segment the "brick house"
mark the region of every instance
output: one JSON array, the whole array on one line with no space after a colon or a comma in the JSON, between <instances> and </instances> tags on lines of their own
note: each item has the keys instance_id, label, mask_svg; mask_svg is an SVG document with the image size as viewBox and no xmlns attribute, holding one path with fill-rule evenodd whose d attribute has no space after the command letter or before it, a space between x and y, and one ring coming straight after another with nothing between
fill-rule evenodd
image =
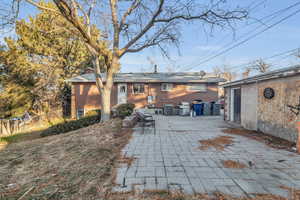
<instances>
[{"instance_id":1,"label":"brick house","mask_svg":"<svg viewBox=\"0 0 300 200\"><path fill-rule=\"evenodd\" d=\"M224 81L224 79L210 76L201 77L201 73L117 73L114 78L114 85L112 90L111 103L112 106L123 103L134 103L137 108L143 108L149 105L156 107L163 107L164 104L172 104L175 106L184 101L187 102L191 102L194 100L201 100L206 102L217 101L218 99L218 83ZM101 109L101 99L95 81L95 75L92 73L87 73L73 78L67 81L72 84L72 90L71 109L72 117L80 116L90 110Z\"/></svg>"},{"instance_id":2,"label":"brick house","mask_svg":"<svg viewBox=\"0 0 300 200\"><path fill-rule=\"evenodd\" d=\"M296 123L300 121L300 66L295 66L281 69L225 84L223 85L225 93L225 105L224 116L225 120L240 123L243 127L247 129L260 131L272 135L294 142L297 142L298 137Z\"/></svg>"}]
</instances>

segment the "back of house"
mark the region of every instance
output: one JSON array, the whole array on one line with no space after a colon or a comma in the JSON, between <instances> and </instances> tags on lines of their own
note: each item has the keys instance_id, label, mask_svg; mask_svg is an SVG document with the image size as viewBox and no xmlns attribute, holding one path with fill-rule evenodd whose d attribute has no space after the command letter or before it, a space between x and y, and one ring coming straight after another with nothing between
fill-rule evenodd
<instances>
[{"instance_id":1,"label":"back of house","mask_svg":"<svg viewBox=\"0 0 300 200\"><path fill-rule=\"evenodd\" d=\"M183 102L187 102L190 103L195 100L201 100L204 102L213 102L218 100L218 88L219 82L223 82L224 79L207 75L203 77L200 73L194 72L196 73L119 73L114 76L114 84L111 95L111 105L113 106L124 103L131 103L135 104L136 108L143 108L148 107L161 108L165 105L170 104L176 106ZM72 85L72 98L71 102L72 117L80 117L90 110L101 109L101 101L100 94L96 86L94 73L87 73L68 80Z\"/></svg>"}]
</instances>

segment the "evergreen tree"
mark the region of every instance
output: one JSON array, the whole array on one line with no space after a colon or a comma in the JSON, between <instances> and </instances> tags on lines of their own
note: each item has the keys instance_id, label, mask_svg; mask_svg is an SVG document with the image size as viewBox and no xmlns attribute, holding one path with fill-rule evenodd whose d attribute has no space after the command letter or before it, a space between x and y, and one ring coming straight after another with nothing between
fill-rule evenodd
<instances>
[{"instance_id":1,"label":"evergreen tree","mask_svg":"<svg viewBox=\"0 0 300 200\"><path fill-rule=\"evenodd\" d=\"M29 21L21 20L16 23L16 29L17 39L5 38L6 47L0 49L0 83L4 90L1 94L0 101L0 118L22 115L26 111L39 112L43 112L49 105L53 106L57 106L62 100L66 86L65 80L75 75L82 73L89 66L89 55L85 45L82 41L77 40L69 31L65 31L64 28L70 28L68 23L61 17L47 11L43 11L34 17L30 17ZM93 31L95 37L100 33L94 28ZM48 7L55 7L51 4L47 4Z\"/></svg>"}]
</instances>

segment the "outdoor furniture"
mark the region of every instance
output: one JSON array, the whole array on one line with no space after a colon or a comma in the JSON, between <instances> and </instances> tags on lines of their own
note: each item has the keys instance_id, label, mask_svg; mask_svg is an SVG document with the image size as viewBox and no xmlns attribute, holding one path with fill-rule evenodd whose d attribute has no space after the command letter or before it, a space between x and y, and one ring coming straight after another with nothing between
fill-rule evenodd
<instances>
[{"instance_id":1,"label":"outdoor furniture","mask_svg":"<svg viewBox=\"0 0 300 200\"><path fill-rule=\"evenodd\" d=\"M152 127L154 128L154 134L156 134L155 120L153 119L152 115L147 114L139 112L136 112L136 115L138 119L142 124L143 130L143 134L144 132L144 127L149 124L153 126Z\"/></svg>"}]
</instances>

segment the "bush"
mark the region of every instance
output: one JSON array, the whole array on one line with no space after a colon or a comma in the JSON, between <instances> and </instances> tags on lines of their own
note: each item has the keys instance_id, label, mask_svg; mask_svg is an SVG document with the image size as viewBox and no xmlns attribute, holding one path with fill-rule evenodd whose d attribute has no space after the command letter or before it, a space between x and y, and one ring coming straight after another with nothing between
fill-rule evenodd
<instances>
[{"instance_id":1,"label":"bush","mask_svg":"<svg viewBox=\"0 0 300 200\"><path fill-rule=\"evenodd\" d=\"M95 109L97 110L92 110L88 111L85 113L85 117L96 116L96 115L101 116L101 110L99 109Z\"/></svg>"},{"instance_id":2,"label":"bush","mask_svg":"<svg viewBox=\"0 0 300 200\"><path fill-rule=\"evenodd\" d=\"M86 116L80 119L57 124L52 126L45 130L41 132L41 136L43 137L46 136L55 135L68 132L82 128L97 123L99 123L101 118L100 113L99 115L100 112L96 110L97 111L90 111L86 113Z\"/></svg>"},{"instance_id":3,"label":"bush","mask_svg":"<svg viewBox=\"0 0 300 200\"><path fill-rule=\"evenodd\" d=\"M121 104L116 107L116 113L117 117L119 117L123 119L124 118L127 116L130 116L132 114L135 107L135 105L131 103L127 103L125 104Z\"/></svg>"}]
</instances>

